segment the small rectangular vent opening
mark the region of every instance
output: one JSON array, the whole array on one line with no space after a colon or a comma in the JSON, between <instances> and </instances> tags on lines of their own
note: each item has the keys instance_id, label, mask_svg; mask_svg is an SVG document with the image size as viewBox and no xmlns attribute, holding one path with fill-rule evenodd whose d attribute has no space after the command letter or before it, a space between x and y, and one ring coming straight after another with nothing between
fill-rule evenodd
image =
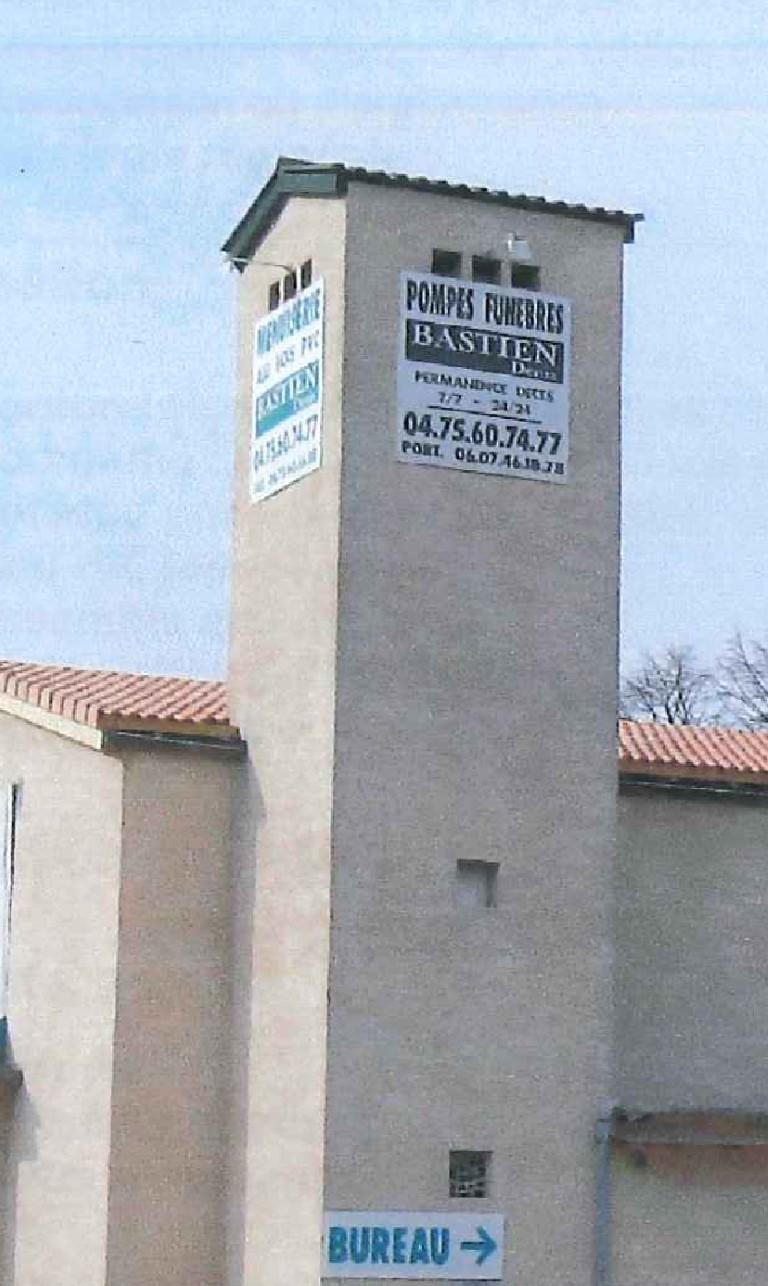
<instances>
[{"instance_id":1,"label":"small rectangular vent opening","mask_svg":"<svg viewBox=\"0 0 768 1286\"><path fill-rule=\"evenodd\" d=\"M491 1153L486 1151L451 1151L449 1161L449 1191L451 1197L464 1198L481 1198L489 1195L490 1162Z\"/></svg>"},{"instance_id":2,"label":"small rectangular vent opening","mask_svg":"<svg viewBox=\"0 0 768 1286\"><path fill-rule=\"evenodd\" d=\"M497 892L498 863L479 860L459 859L457 863L456 902L459 907L491 908L496 906Z\"/></svg>"},{"instance_id":3,"label":"small rectangular vent opening","mask_svg":"<svg viewBox=\"0 0 768 1286\"><path fill-rule=\"evenodd\" d=\"M477 282L493 284L499 284L501 280L501 260L484 256L472 256L472 279Z\"/></svg>"},{"instance_id":4,"label":"small rectangular vent opening","mask_svg":"<svg viewBox=\"0 0 768 1286\"><path fill-rule=\"evenodd\" d=\"M537 292L540 288L540 270L538 266L527 264L513 264L511 267L511 286Z\"/></svg>"},{"instance_id":5,"label":"small rectangular vent opening","mask_svg":"<svg viewBox=\"0 0 768 1286\"><path fill-rule=\"evenodd\" d=\"M461 277L462 257L460 252L435 248L432 253L432 274L451 277Z\"/></svg>"}]
</instances>

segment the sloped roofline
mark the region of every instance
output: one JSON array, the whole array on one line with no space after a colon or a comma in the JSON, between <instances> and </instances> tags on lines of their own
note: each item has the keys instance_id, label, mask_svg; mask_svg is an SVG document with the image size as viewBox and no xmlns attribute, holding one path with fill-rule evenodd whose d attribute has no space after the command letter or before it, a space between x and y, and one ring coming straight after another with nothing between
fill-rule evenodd
<instances>
[{"instance_id":1,"label":"sloped roofline","mask_svg":"<svg viewBox=\"0 0 768 1286\"><path fill-rule=\"evenodd\" d=\"M188 745L208 743L243 748L238 727L230 721L226 684L220 681L0 660L0 713L9 714L97 749L162 739ZM649 779L672 782L755 784L768 788L768 731L723 726L669 725L621 719L618 730L618 765L620 778L626 781Z\"/></svg>"},{"instance_id":2,"label":"sloped roofline","mask_svg":"<svg viewBox=\"0 0 768 1286\"><path fill-rule=\"evenodd\" d=\"M645 217L640 214L551 200L544 198L408 175L348 166L342 163L320 163L289 157L279 157L273 173L222 247L223 252L238 270L242 271L275 221L289 196L322 197L344 196L351 181L468 199L504 207L550 213L561 216L611 224L623 228L625 243L634 241L634 225Z\"/></svg>"},{"instance_id":3,"label":"sloped roofline","mask_svg":"<svg viewBox=\"0 0 768 1286\"><path fill-rule=\"evenodd\" d=\"M240 743L239 730L230 722L225 684L219 681L141 674L15 661L0 661L0 711L100 750L119 734L148 738L215 744Z\"/></svg>"},{"instance_id":4,"label":"sloped roofline","mask_svg":"<svg viewBox=\"0 0 768 1286\"><path fill-rule=\"evenodd\" d=\"M619 774L626 782L643 778L669 782L690 782L768 786L768 731L724 726L702 725L674 725L621 719L619 726Z\"/></svg>"}]
</instances>

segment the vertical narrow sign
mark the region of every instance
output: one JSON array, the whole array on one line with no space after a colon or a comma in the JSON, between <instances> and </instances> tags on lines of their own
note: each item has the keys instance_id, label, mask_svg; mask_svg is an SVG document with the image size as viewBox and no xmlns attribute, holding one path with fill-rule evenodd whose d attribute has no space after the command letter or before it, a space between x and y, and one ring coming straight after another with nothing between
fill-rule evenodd
<instances>
[{"instance_id":1,"label":"vertical narrow sign","mask_svg":"<svg viewBox=\"0 0 768 1286\"><path fill-rule=\"evenodd\" d=\"M253 501L263 500L320 467L322 440L324 283L319 280L258 322L255 329L253 363L253 403L250 472L250 496Z\"/></svg>"}]
</instances>

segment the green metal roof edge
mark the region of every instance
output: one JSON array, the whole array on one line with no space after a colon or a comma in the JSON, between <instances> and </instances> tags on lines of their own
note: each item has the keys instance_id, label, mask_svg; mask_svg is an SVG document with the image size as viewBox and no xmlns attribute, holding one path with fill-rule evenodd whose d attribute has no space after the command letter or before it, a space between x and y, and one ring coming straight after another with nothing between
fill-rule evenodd
<instances>
[{"instance_id":1,"label":"green metal roof edge","mask_svg":"<svg viewBox=\"0 0 768 1286\"><path fill-rule=\"evenodd\" d=\"M323 165L292 158L280 157L271 176L222 247L222 251L241 272L280 213L288 197L292 195L322 197L343 195L346 189L343 165Z\"/></svg>"},{"instance_id":2,"label":"green metal roof edge","mask_svg":"<svg viewBox=\"0 0 768 1286\"><path fill-rule=\"evenodd\" d=\"M223 246L222 251L241 272L291 196L327 197L344 195L350 180L475 200L507 207L535 211L623 226L625 243L634 241L634 224L643 220L644 215L557 201L437 180L347 166L341 163L317 163L295 158L280 157L271 176Z\"/></svg>"}]
</instances>

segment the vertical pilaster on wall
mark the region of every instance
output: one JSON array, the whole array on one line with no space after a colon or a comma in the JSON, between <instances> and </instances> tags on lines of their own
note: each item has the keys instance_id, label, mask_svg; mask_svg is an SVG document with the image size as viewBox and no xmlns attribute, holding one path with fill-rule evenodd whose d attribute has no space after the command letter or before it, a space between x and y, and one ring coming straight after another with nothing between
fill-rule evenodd
<instances>
[{"instance_id":1,"label":"vertical pilaster on wall","mask_svg":"<svg viewBox=\"0 0 768 1286\"><path fill-rule=\"evenodd\" d=\"M317 1286L320 1270L326 1082L327 977L329 944L341 446L345 202L294 198L289 201L243 274L241 283L232 616L229 679L233 716L247 742L250 755L242 775L235 843L235 886L241 900L236 919L235 1096L231 1146L233 1184L228 1257L229 1286ZM319 299L323 308L321 366L297 375L295 408L312 400L319 372L322 386L321 424L300 425L296 437L314 432L321 466L280 479L268 462L284 460L284 428L290 419L276 420L287 409L274 389L301 353L301 342L281 341L279 369L271 346L254 369L254 336L260 320L269 319L269 288L276 272L269 264L312 264L312 284L284 307L297 313L275 314L282 336L305 317L304 298ZM314 346L307 354L307 365L318 359Z\"/></svg>"}]
</instances>

